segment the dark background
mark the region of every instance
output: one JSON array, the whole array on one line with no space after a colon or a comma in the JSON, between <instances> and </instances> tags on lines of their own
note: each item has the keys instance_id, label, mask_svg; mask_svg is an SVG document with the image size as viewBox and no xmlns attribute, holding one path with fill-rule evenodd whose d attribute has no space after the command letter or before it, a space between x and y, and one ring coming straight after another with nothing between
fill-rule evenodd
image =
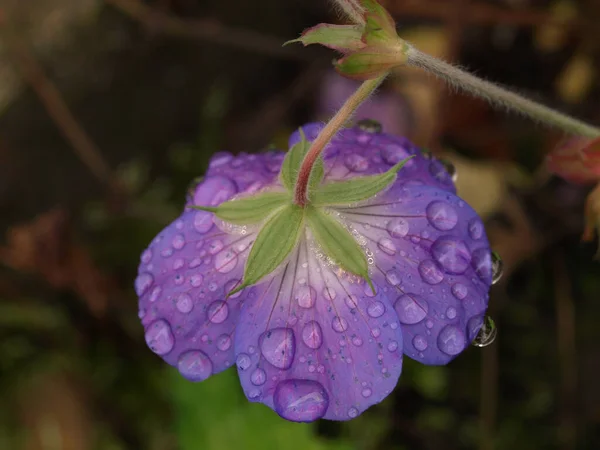
<instances>
[{"instance_id":1,"label":"dark background","mask_svg":"<svg viewBox=\"0 0 600 450\"><path fill-rule=\"evenodd\" d=\"M0 250L0 449L199 450L244 449L338 450L365 449L600 449L600 327L600 264L593 259L597 244L580 244L586 187L572 186L546 173L541 162L562 136L521 118L494 112L484 103L447 90L425 73L402 68L356 116L378 118L388 131L403 134L455 162L460 193L486 220L490 240L505 262L505 277L492 290L490 309L499 329L495 343L485 348L471 348L446 367L427 367L408 360L395 393L352 422L304 425L285 422L265 406L246 402L232 369L197 385L186 381L147 349L137 317L137 301L132 288L140 253L157 232L179 214L190 182L202 174L212 153L220 150L258 152L272 145L285 149L288 134L304 122L329 117L355 86L330 70L333 53L320 48L280 47L310 25L340 20L327 0L0 0L0 222L3 228ZM389 0L384 2L398 22L400 35L427 52L462 65L483 76L594 123L600 123L600 1L582 0Z\"/></svg>"}]
</instances>

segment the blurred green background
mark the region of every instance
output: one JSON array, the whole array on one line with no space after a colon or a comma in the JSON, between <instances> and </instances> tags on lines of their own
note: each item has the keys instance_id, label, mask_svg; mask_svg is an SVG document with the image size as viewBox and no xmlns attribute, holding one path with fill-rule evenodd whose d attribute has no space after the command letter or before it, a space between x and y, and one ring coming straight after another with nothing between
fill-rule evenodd
<instances>
[{"instance_id":1,"label":"blurred green background","mask_svg":"<svg viewBox=\"0 0 600 450\"><path fill-rule=\"evenodd\" d=\"M408 359L397 389L383 402L349 423L288 424L265 406L246 402L233 369L196 385L183 379L147 349L137 315L137 301L132 285L141 252L158 231L178 215L191 182L202 174L211 155L220 150L258 152L274 146L285 150L288 134L306 121L326 119L354 87L330 71L331 51L280 45L311 25L340 19L327 0L104 0L0 0L0 220L3 230L0 246L0 449L63 450L248 450L600 449L600 327L600 264L592 260L597 244L580 244L583 204L588 188L570 185L547 174L541 162L562 136L517 117L491 111L486 104L447 90L426 74L402 68L358 115L380 120L388 131L403 134L454 162L457 168L459 193L486 219L490 240L505 261L505 277L492 289L490 312L499 327L498 339L488 348L471 348L446 367L426 367ZM400 34L419 48L594 123L600 123L600 3L595 0L389 0L384 3L398 21Z\"/></svg>"}]
</instances>

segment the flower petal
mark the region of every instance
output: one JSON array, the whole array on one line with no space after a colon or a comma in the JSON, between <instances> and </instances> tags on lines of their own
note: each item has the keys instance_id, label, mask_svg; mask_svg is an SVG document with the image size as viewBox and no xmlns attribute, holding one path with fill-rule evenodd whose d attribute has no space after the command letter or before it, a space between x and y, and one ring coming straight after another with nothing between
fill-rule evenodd
<instances>
[{"instance_id":1,"label":"flower petal","mask_svg":"<svg viewBox=\"0 0 600 450\"><path fill-rule=\"evenodd\" d=\"M359 176L377 174L385 172L403 160L414 155L398 173L398 180L406 184L415 185L431 185L455 193L456 189L452 180L452 176L441 162L428 153L423 153L407 139L369 130L363 130L359 127L355 127L341 130L323 152L326 176L324 181L345 180ZM311 123L302 127L308 141L314 140L324 125L317 123ZM290 145L299 142L300 136L298 130L290 136Z\"/></svg>"},{"instance_id":2,"label":"flower petal","mask_svg":"<svg viewBox=\"0 0 600 450\"><path fill-rule=\"evenodd\" d=\"M312 239L304 238L281 272L263 285L254 288L243 307L236 333L235 344L238 372L245 392L250 401L261 402L272 408L281 416L291 421L308 422L322 418L334 420L351 420L372 405L382 401L394 388L400 375L402 366L402 334L393 307L383 292L371 298L364 293L369 289L363 280L338 270L315 248Z\"/></svg>"},{"instance_id":3,"label":"flower petal","mask_svg":"<svg viewBox=\"0 0 600 450\"><path fill-rule=\"evenodd\" d=\"M405 186L401 184L359 206L339 210L342 218L354 229L357 236L361 236L373 252L372 280L388 292L402 326L405 355L426 364L446 364L466 348L474 338L482 322L481 318L487 307L489 288L492 282L492 266L491 253L482 222L472 209L452 193L428 186Z\"/></svg>"},{"instance_id":4,"label":"flower petal","mask_svg":"<svg viewBox=\"0 0 600 450\"><path fill-rule=\"evenodd\" d=\"M145 330L146 341L150 348L168 363L177 367L183 376L193 381L199 381L232 365L234 361L233 346L233 336L241 305L247 293L243 291L227 299L226 294L241 283L244 266L254 235L244 229L220 229L214 223L214 214L207 212L188 209L181 216L162 231L142 254L135 286L139 299L140 317ZM237 187L232 188L226 178L217 175L207 178L196 189L193 202L217 205L237 192Z\"/></svg>"}]
</instances>

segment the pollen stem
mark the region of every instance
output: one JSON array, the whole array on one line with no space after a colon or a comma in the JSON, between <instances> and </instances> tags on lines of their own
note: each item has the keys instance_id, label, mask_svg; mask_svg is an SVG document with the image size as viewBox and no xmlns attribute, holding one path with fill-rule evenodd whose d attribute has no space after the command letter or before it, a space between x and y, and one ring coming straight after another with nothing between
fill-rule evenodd
<instances>
[{"instance_id":1,"label":"pollen stem","mask_svg":"<svg viewBox=\"0 0 600 450\"><path fill-rule=\"evenodd\" d=\"M313 167L319 156L326 146L340 129L344 126L359 106L377 89L387 76L388 72L376 78L363 82L359 88L348 98L344 104L322 130L313 142L300 167L294 194L294 203L302 207L306 206L307 202L307 193L310 175Z\"/></svg>"},{"instance_id":2,"label":"pollen stem","mask_svg":"<svg viewBox=\"0 0 600 450\"><path fill-rule=\"evenodd\" d=\"M456 88L476 97L483 98L495 107L508 109L523 115L543 124L561 129L570 134L587 137L600 137L600 129L543 105L497 85L479 78L457 67L422 52L408 44L407 58L407 64L426 70Z\"/></svg>"}]
</instances>

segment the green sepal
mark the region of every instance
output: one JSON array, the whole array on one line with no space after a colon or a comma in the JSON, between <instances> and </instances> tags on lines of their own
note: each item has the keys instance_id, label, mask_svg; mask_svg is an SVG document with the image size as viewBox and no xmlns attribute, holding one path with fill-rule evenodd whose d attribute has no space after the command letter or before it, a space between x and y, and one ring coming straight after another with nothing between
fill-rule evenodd
<instances>
[{"instance_id":1,"label":"green sepal","mask_svg":"<svg viewBox=\"0 0 600 450\"><path fill-rule=\"evenodd\" d=\"M343 227L340 222L336 220L326 213L321 209L308 206L306 209L306 218L309 226L314 237L323 250L325 254L344 270L359 276L366 280L371 289L375 292L374 287L370 279L368 269L368 265L365 252L346 228Z\"/></svg>"},{"instance_id":2,"label":"green sepal","mask_svg":"<svg viewBox=\"0 0 600 450\"><path fill-rule=\"evenodd\" d=\"M389 50L385 47L380 47L370 46L348 55L333 63L337 72L346 77L357 80L365 80L377 78L394 68L404 64L406 61L406 52L397 52L393 48Z\"/></svg>"},{"instance_id":3,"label":"green sepal","mask_svg":"<svg viewBox=\"0 0 600 450\"><path fill-rule=\"evenodd\" d=\"M313 166L309 177L308 190L308 195L309 201L320 187L322 181L324 177L324 164L323 159L321 154L315 162Z\"/></svg>"},{"instance_id":4,"label":"green sepal","mask_svg":"<svg viewBox=\"0 0 600 450\"><path fill-rule=\"evenodd\" d=\"M275 270L290 254L297 245L304 226L304 210L297 205L289 204L279 210L267 220L255 240L246 262L242 284L227 295L229 297L247 287L255 284Z\"/></svg>"},{"instance_id":5,"label":"green sepal","mask_svg":"<svg viewBox=\"0 0 600 450\"><path fill-rule=\"evenodd\" d=\"M280 180L285 188L292 192L293 192L300 168L305 156L309 149L310 144L306 139L306 137L301 127L299 131L301 137L300 141L291 148L287 153L283 161L280 173Z\"/></svg>"},{"instance_id":6,"label":"green sepal","mask_svg":"<svg viewBox=\"0 0 600 450\"><path fill-rule=\"evenodd\" d=\"M375 0L363 0L362 5L366 11L365 17L366 23L365 30L365 42L368 44L384 39L397 38L396 24L389 12Z\"/></svg>"},{"instance_id":7,"label":"green sepal","mask_svg":"<svg viewBox=\"0 0 600 450\"><path fill-rule=\"evenodd\" d=\"M283 45L299 42L306 46L313 44L319 44L338 51L344 53L361 49L366 45L362 42L363 27L355 25L338 25L322 23L304 31L298 39L288 41Z\"/></svg>"},{"instance_id":8,"label":"green sepal","mask_svg":"<svg viewBox=\"0 0 600 450\"><path fill-rule=\"evenodd\" d=\"M397 173L414 155L400 162L384 173L377 175L366 176L346 181L333 182L321 186L314 194L310 202L315 206L346 205L368 199L383 191L396 181L397 177Z\"/></svg>"},{"instance_id":9,"label":"green sepal","mask_svg":"<svg viewBox=\"0 0 600 450\"><path fill-rule=\"evenodd\" d=\"M268 192L243 198L228 201L223 203L216 207L194 206L191 208L214 213L217 217L229 223L237 225L249 225L261 222L271 215L277 209L292 201L288 192Z\"/></svg>"}]
</instances>

